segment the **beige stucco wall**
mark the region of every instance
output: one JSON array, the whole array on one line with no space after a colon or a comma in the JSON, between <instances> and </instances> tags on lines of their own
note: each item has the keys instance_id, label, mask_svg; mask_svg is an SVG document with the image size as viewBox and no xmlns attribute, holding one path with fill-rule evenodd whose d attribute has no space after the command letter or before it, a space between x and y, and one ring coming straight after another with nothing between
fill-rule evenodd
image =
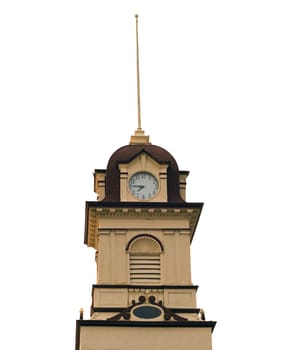
<instances>
[{"instance_id":1,"label":"beige stucco wall","mask_svg":"<svg viewBox=\"0 0 305 350\"><path fill-rule=\"evenodd\" d=\"M133 301L138 301L140 296L145 296L147 301L151 295L155 298L157 303L160 302L167 308L194 309L196 308L196 288L187 289L183 288L159 288L154 289L148 288L149 289L141 288L106 288L101 285L93 288L93 308L102 308L115 307L126 308L131 305ZM95 319L105 320L109 317L113 316L119 312L116 311L110 312L106 310L104 311L95 312L92 318ZM181 316L194 320L199 320L199 313L193 314L192 312L187 314L181 314ZM149 305L148 300L145 304Z\"/></svg>"},{"instance_id":2,"label":"beige stucco wall","mask_svg":"<svg viewBox=\"0 0 305 350\"><path fill-rule=\"evenodd\" d=\"M156 238L162 243L164 250L161 254L161 284L174 284L178 285L191 284L190 253L190 231L186 229L186 225L182 219L181 228L177 227L177 221L174 229L171 220L160 223L167 228L166 229L158 227L152 228L154 221L148 220L151 222L145 227L143 219L143 224L138 222L135 226L142 227L140 230L129 226L131 222L126 223L126 221L121 223L122 227L127 227L125 230L117 228L109 229L102 228L99 230L98 245L97 274L97 283L112 284L129 284L129 265L128 267L129 257L126 248L127 244L135 237L141 234L149 234Z\"/></svg>"},{"instance_id":3,"label":"beige stucco wall","mask_svg":"<svg viewBox=\"0 0 305 350\"><path fill-rule=\"evenodd\" d=\"M100 327L94 326L86 327L82 326L80 330L80 350L117 350L121 349L128 350L184 350L212 350L211 337L211 328L191 327L108 327Z\"/></svg>"}]
</instances>

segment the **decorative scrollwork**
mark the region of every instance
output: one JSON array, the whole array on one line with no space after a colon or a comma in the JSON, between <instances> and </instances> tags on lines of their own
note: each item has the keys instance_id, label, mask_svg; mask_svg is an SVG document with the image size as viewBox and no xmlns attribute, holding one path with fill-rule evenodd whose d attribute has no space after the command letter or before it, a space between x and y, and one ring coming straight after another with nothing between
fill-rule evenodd
<instances>
[{"instance_id":1,"label":"decorative scrollwork","mask_svg":"<svg viewBox=\"0 0 305 350\"><path fill-rule=\"evenodd\" d=\"M156 302L156 297L154 296L149 296L148 301L150 304L162 309L164 314L164 319L165 321L169 321L172 319L179 322L184 322L189 320L183 317L182 317L175 313L170 310L163 305L162 301ZM144 296L140 296L137 303L134 299L131 305L117 314L107 319L109 321L117 321L122 319L126 320L130 320L131 316L131 311L136 307L145 303L146 303L146 297Z\"/></svg>"}]
</instances>

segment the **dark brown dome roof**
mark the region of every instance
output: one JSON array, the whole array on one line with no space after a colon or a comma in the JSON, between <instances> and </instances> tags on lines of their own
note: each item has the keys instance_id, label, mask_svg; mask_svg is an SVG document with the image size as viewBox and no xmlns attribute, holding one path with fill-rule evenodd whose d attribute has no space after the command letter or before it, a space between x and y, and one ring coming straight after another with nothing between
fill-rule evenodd
<instances>
[{"instance_id":1,"label":"dark brown dome roof","mask_svg":"<svg viewBox=\"0 0 305 350\"><path fill-rule=\"evenodd\" d=\"M180 198L179 183L179 171L177 163L171 154L167 151L159 146L148 144L140 144L136 145L127 145L120 148L116 151L113 154L109 159L106 171L105 195L104 202L120 202L120 174L118 166L119 163L127 163L139 155L140 153L145 152L153 158L157 163L168 163L167 175L168 181L168 202L185 202Z\"/></svg>"}]
</instances>

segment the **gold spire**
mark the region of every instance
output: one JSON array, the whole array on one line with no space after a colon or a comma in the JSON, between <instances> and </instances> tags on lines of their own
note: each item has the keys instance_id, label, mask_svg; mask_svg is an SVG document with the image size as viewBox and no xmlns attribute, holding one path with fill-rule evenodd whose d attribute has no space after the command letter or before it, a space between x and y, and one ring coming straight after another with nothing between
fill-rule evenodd
<instances>
[{"instance_id":1,"label":"gold spire","mask_svg":"<svg viewBox=\"0 0 305 350\"><path fill-rule=\"evenodd\" d=\"M139 50L138 29L138 16L137 14L135 15L136 21L136 49L137 77L137 102L138 122L138 127L135 131L135 133L132 137L131 135L130 144L149 144L149 136L146 136L144 132L141 127L141 113L140 92L140 79L139 58Z\"/></svg>"},{"instance_id":2,"label":"gold spire","mask_svg":"<svg viewBox=\"0 0 305 350\"><path fill-rule=\"evenodd\" d=\"M138 116L138 129L141 129L141 113L140 94L140 79L139 60L139 51L138 32L138 16L136 13L135 17L136 19L136 49L137 67L137 98Z\"/></svg>"}]
</instances>

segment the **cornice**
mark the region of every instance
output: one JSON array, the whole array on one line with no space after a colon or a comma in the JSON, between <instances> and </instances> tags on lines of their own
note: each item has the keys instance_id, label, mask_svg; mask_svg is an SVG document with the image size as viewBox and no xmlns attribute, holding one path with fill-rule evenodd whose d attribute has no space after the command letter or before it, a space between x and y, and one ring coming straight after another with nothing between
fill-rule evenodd
<instances>
[{"instance_id":1,"label":"cornice","mask_svg":"<svg viewBox=\"0 0 305 350\"><path fill-rule=\"evenodd\" d=\"M120 219L118 218L152 219L159 220L167 218L171 220L185 219L189 221L190 231L192 241L201 212L204 203L175 203L161 202L153 203L131 202L111 202L95 201L93 202L86 202L86 221L84 242L89 246L96 247L96 236L98 232L98 218L111 218Z\"/></svg>"},{"instance_id":2,"label":"cornice","mask_svg":"<svg viewBox=\"0 0 305 350\"><path fill-rule=\"evenodd\" d=\"M84 326L91 326L98 327L96 326L113 327L188 327L192 328L193 327L198 328L196 327L205 328L211 328L213 332L216 325L216 321L187 321L183 322L167 321L122 321L122 322L102 320L77 320L77 327Z\"/></svg>"},{"instance_id":3,"label":"cornice","mask_svg":"<svg viewBox=\"0 0 305 350\"><path fill-rule=\"evenodd\" d=\"M115 202L93 201L87 201L85 206L92 208L92 207L99 208L144 208L162 208L160 207L169 208L202 208L204 203L200 202Z\"/></svg>"}]
</instances>

